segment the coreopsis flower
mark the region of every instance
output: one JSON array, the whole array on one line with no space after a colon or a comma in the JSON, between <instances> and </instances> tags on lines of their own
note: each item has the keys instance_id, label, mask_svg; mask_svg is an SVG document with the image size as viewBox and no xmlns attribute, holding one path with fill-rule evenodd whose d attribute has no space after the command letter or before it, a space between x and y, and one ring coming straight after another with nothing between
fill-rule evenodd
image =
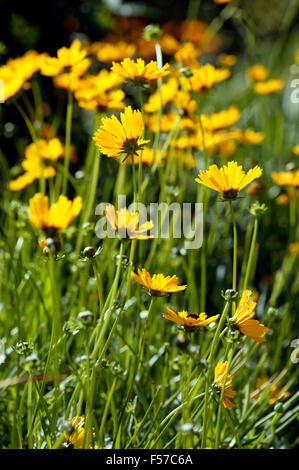
<instances>
[{"instance_id":1,"label":"coreopsis flower","mask_svg":"<svg viewBox=\"0 0 299 470\"><path fill-rule=\"evenodd\" d=\"M231 74L230 70L225 68L217 69L211 64L207 64L193 70L193 75L187 78L181 77L182 86L186 88L186 90L191 90L197 92L211 88L215 84L220 82L228 78Z\"/></svg>"},{"instance_id":2,"label":"coreopsis flower","mask_svg":"<svg viewBox=\"0 0 299 470\"><path fill-rule=\"evenodd\" d=\"M247 70L247 74L252 80L257 81L265 80L268 75L269 72L267 68L261 64L254 64L254 65L248 68Z\"/></svg>"},{"instance_id":3,"label":"coreopsis flower","mask_svg":"<svg viewBox=\"0 0 299 470\"><path fill-rule=\"evenodd\" d=\"M115 157L120 155L124 155L126 159L129 156L135 155L150 141L141 139L143 128L143 123L141 111L134 110L129 106L125 108L123 113L120 113L120 122L114 115L110 118L103 118L101 126L98 131L95 132L93 139L100 148L102 153L110 157Z\"/></svg>"},{"instance_id":4,"label":"coreopsis flower","mask_svg":"<svg viewBox=\"0 0 299 470\"><path fill-rule=\"evenodd\" d=\"M189 313L184 310L177 313L170 309L171 308L166 307L166 313L162 313L163 317L173 322L183 326L191 330L201 326L207 325L217 320L220 315L216 315L208 318L205 312L199 314L195 313Z\"/></svg>"},{"instance_id":5,"label":"coreopsis flower","mask_svg":"<svg viewBox=\"0 0 299 470\"><path fill-rule=\"evenodd\" d=\"M8 189L14 191L18 191L28 186L36 179L41 177L46 178L54 177L56 173L56 169L52 166L48 165L48 162L56 161L64 156L65 148L57 137L49 140L39 139L34 143L28 145L25 150L25 158L22 162L22 166L26 172L8 183ZM75 160L75 157L72 151L71 156L71 160Z\"/></svg>"},{"instance_id":6,"label":"coreopsis flower","mask_svg":"<svg viewBox=\"0 0 299 470\"><path fill-rule=\"evenodd\" d=\"M283 194L281 194L275 199L275 203L279 205L286 205L290 203L290 201L295 199L299 198L299 188L294 189L296 188L290 187L292 188L288 188L287 193Z\"/></svg>"},{"instance_id":7,"label":"coreopsis flower","mask_svg":"<svg viewBox=\"0 0 299 470\"><path fill-rule=\"evenodd\" d=\"M143 268L142 270L138 269L138 275L133 270L131 273L132 277L140 284L147 288L152 296L160 296L164 293L172 293L184 290L187 288L187 285L178 286L178 279L176 275L170 276L165 276L162 274L156 274L152 275Z\"/></svg>"},{"instance_id":8,"label":"coreopsis flower","mask_svg":"<svg viewBox=\"0 0 299 470\"><path fill-rule=\"evenodd\" d=\"M32 225L38 229L51 232L56 232L62 229L65 229L80 212L82 207L82 199L79 195L71 202L66 196L60 195L57 202L53 204L49 208L49 201L47 196L45 196L41 193L36 193L29 201L28 216Z\"/></svg>"},{"instance_id":9,"label":"coreopsis flower","mask_svg":"<svg viewBox=\"0 0 299 470\"><path fill-rule=\"evenodd\" d=\"M222 53L218 56L218 60L219 64L225 67L230 67L236 64L237 60L237 58L235 55Z\"/></svg>"},{"instance_id":10,"label":"coreopsis flower","mask_svg":"<svg viewBox=\"0 0 299 470\"><path fill-rule=\"evenodd\" d=\"M230 126L239 120L241 114L239 110L236 106L230 106L228 109L209 115L202 114L201 117L202 125L204 129L212 131L215 130Z\"/></svg>"},{"instance_id":11,"label":"coreopsis flower","mask_svg":"<svg viewBox=\"0 0 299 470\"><path fill-rule=\"evenodd\" d=\"M217 165L211 165L207 171L201 170L195 181L223 194L224 199L231 200L235 199L240 191L252 181L262 175L262 171L258 165L248 171L246 175L241 165L239 166L237 162L231 161L228 164L219 169Z\"/></svg>"},{"instance_id":12,"label":"coreopsis flower","mask_svg":"<svg viewBox=\"0 0 299 470\"><path fill-rule=\"evenodd\" d=\"M242 132L242 134L240 140L241 143L247 145L245 144L259 145L264 139L264 133L262 132L257 132L250 128L249 128Z\"/></svg>"},{"instance_id":13,"label":"coreopsis flower","mask_svg":"<svg viewBox=\"0 0 299 470\"><path fill-rule=\"evenodd\" d=\"M85 76L86 77L80 79L77 83L76 89L74 91L74 95L78 102L79 106L89 110L106 109L115 109L120 110L124 108L124 104L122 101L126 95L121 89L114 89L123 82L123 79L116 73L103 69L98 74Z\"/></svg>"},{"instance_id":14,"label":"coreopsis flower","mask_svg":"<svg viewBox=\"0 0 299 470\"><path fill-rule=\"evenodd\" d=\"M234 397L236 393L235 391L231 389L232 385L232 376L229 374L227 374L228 361L223 362L219 361L214 371L214 385L216 389L218 394L220 395L224 384L224 395L222 404L225 408L229 409L235 406L229 399ZM224 383L225 375L226 376L225 385Z\"/></svg>"},{"instance_id":15,"label":"coreopsis flower","mask_svg":"<svg viewBox=\"0 0 299 470\"><path fill-rule=\"evenodd\" d=\"M40 70L41 64L46 54L40 54L34 50L29 50L22 56L15 59L9 59L6 64L0 67L0 80L2 80L4 86L2 91L4 96L1 96L2 101L6 101L17 94L22 88L26 89L30 87L29 82L28 82L34 74Z\"/></svg>"},{"instance_id":16,"label":"coreopsis flower","mask_svg":"<svg viewBox=\"0 0 299 470\"><path fill-rule=\"evenodd\" d=\"M174 57L176 61L184 65L185 66L191 66L189 67L196 66L198 63L197 58L199 55L199 49L191 42L185 42L175 54Z\"/></svg>"},{"instance_id":17,"label":"coreopsis flower","mask_svg":"<svg viewBox=\"0 0 299 470\"><path fill-rule=\"evenodd\" d=\"M232 0L212 0L215 2L213 3L219 4L223 4L228 3Z\"/></svg>"},{"instance_id":18,"label":"coreopsis flower","mask_svg":"<svg viewBox=\"0 0 299 470\"><path fill-rule=\"evenodd\" d=\"M255 83L254 87L253 89L255 93L260 94L268 94L273 93L280 90L284 87L284 81L279 79L271 79L267 81Z\"/></svg>"},{"instance_id":19,"label":"coreopsis flower","mask_svg":"<svg viewBox=\"0 0 299 470\"><path fill-rule=\"evenodd\" d=\"M133 56L136 50L136 45L132 43L128 43L124 41L120 41L114 44L107 42L99 42L92 44L89 48L89 52L97 56L99 61L105 63L111 63L114 61L120 61L125 58Z\"/></svg>"},{"instance_id":20,"label":"coreopsis flower","mask_svg":"<svg viewBox=\"0 0 299 470\"><path fill-rule=\"evenodd\" d=\"M272 172L271 177L272 175L272 179L276 184L281 185L292 186L296 187L299 186L299 170L293 170L295 171L283 172Z\"/></svg>"},{"instance_id":21,"label":"coreopsis flower","mask_svg":"<svg viewBox=\"0 0 299 470\"><path fill-rule=\"evenodd\" d=\"M161 69L157 67L157 62L153 60L146 65L143 59L139 58L135 61L129 58L125 58L122 62L118 63L114 62L111 70L117 73L125 79L133 81L135 85L142 85L149 82L156 80L169 74L169 64L165 64Z\"/></svg>"},{"instance_id":22,"label":"coreopsis flower","mask_svg":"<svg viewBox=\"0 0 299 470\"><path fill-rule=\"evenodd\" d=\"M88 51L82 45L79 40L74 40L69 48L65 47L58 49L57 53L57 57L46 57L41 66L41 74L54 77L54 85L61 88L69 89L73 91L77 88L79 79L86 71L92 62L86 56Z\"/></svg>"},{"instance_id":23,"label":"coreopsis flower","mask_svg":"<svg viewBox=\"0 0 299 470\"><path fill-rule=\"evenodd\" d=\"M147 235L147 233L154 225L152 221L148 221L140 225L139 224L139 216L138 212L129 212L126 207L116 211L114 205L109 205L105 211L105 216L113 230L117 231L120 237L124 239L133 239L144 240L149 239L154 237L151 235Z\"/></svg>"},{"instance_id":24,"label":"coreopsis flower","mask_svg":"<svg viewBox=\"0 0 299 470\"><path fill-rule=\"evenodd\" d=\"M187 20L182 21L180 26L174 25L175 32L180 38L182 42L192 42L199 48L202 53L206 52L208 53L217 50L220 44L220 37L216 34L210 31L209 30L207 24L201 21L196 19L191 20L185 19Z\"/></svg>"},{"instance_id":25,"label":"coreopsis flower","mask_svg":"<svg viewBox=\"0 0 299 470\"><path fill-rule=\"evenodd\" d=\"M277 400L282 401L288 398L291 394L283 388L278 388L278 384L276 384L271 386L269 390L269 397L268 404L270 405L274 404ZM264 376L259 379L257 383L257 387L252 393L252 398L257 399L260 395L262 391L263 390L270 384L271 384L271 380Z\"/></svg>"},{"instance_id":26,"label":"coreopsis flower","mask_svg":"<svg viewBox=\"0 0 299 470\"><path fill-rule=\"evenodd\" d=\"M292 151L295 155L299 155L299 144L295 145L297 146L293 146Z\"/></svg>"},{"instance_id":27,"label":"coreopsis flower","mask_svg":"<svg viewBox=\"0 0 299 470\"><path fill-rule=\"evenodd\" d=\"M75 416L77 417L70 418L69 421L71 428L71 432L65 431L65 436L67 443L67 447L72 448L82 449L83 447L85 436L85 430L84 426L85 422L85 418L81 416ZM90 442L85 442L85 446L90 449L97 449L100 448L96 445L94 445ZM95 437L95 433L93 431L93 437Z\"/></svg>"},{"instance_id":28,"label":"coreopsis flower","mask_svg":"<svg viewBox=\"0 0 299 470\"><path fill-rule=\"evenodd\" d=\"M244 290L241 299L237 308L233 316L230 320L235 327L243 334L260 343L265 341L264 334L269 330L257 320L253 320L252 318L255 314L254 310L257 303L251 300L252 292L249 290Z\"/></svg>"},{"instance_id":29,"label":"coreopsis flower","mask_svg":"<svg viewBox=\"0 0 299 470\"><path fill-rule=\"evenodd\" d=\"M174 100L178 91L178 82L176 78L172 77L166 82L162 84L161 90L162 100L162 106L164 109L166 105ZM160 109L160 96L159 92L155 92L154 94L150 95L148 102L144 106L144 110L149 113L156 112Z\"/></svg>"}]
</instances>

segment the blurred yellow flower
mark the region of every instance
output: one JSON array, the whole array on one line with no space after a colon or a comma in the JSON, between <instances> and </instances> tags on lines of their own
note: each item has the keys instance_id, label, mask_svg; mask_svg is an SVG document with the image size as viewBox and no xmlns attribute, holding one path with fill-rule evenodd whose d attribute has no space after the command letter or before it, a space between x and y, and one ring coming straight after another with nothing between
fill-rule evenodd
<instances>
[{"instance_id":1,"label":"blurred yellow flower","mask_svg":"<svg viewBox=\"0 0 299 470\"><path fill-rule=\"evenodd\" d=\"M292 151L295 155L299 155L299 144L295 146L293 146Z\"/></svg>"},{"instance_id":2,"label":"blurred yellow flower","mask_svg":"<svg viewBox=\"0 0 299 470\"><path fill-rule=\"evenodd\" d=\"M238 192L255 179L261 176L262 172L259 166L255 166L254 168L249 170L247 174L244 171L241 165L239 166L235 161L231 161L226 165L219 169L217 165L211 165L207 171L201 170L195 181L214 190L222 193L225 199L236 199Z\"/></svg>"},{"instance_id":3,"label":"blurred yellow flower","mask_svg":"<svg viewBox=\"0 0 299 470\"><path fill-rule=\"evenodd\" d=\"M132 56L136 50L136 45L131 43L129 44L124 41L120 41L114 44L107 42L101 42L95 43L90 47L89 51L92 50L92 53L96 55L99 61L105 63L111 63L114 61L120 61L125 58Z\"/></svg>"},{"instance_id":4,"label":"blurred yellow flower","mask_svg":"<svg viewBox=\"0 0 299 470\"><path fill-rule=\"evenodd\" d=\"M227 109L213 114L208 115L204 114L201 115L201 119L203 128L211 131L230 126L239 120L241 114L239 110L236 106L231 106Z\"/></svg>"},{"instance_id":5,"label":"blurred yellow flower","mask_svg":"<svg viewBox=\"0 0 299 470\"><path fill-rule=\"evenodd\" d=\"M273 93L280 90L284 87L284 81L279 79L271 79L265 82L256 82L253 89L255 93L260 94L268 94Z\"/></svg>"},{"instance_id":6,"label":"blurred yellow flower","mask_svg":"<svg viewBox=\"0 0 299 470\"><path fill-rule=\"evenodd\" d=\"M198 64L197 59L199 55L199 51L192 42L187 42L183 44L175 54L174 57L176 61L186 66L195 66Z\"/></svg>"},{"instance_id":7,"label":"blurred yellow flower","mask_svg":"<svg viewBox=\"0 0 299 470\"><path fill-rule=\"evenodd\" d=\"M36 193L29 201L28 216L32 225L37 228L45 231L49 230L58 231L67 227L80 212L82 207L82 199L79 195L71 202L66 196L60 195L57 202L53 204L49 208L49 201L47 196L45 196L41 193Z\"/></svg>"},{"instance_id":8,"label":"blurred yellow flower","mask_svg":"<svg viewBox=\"0 0 299 470\"><path fill-rule=\"evenodd\" d=\"M33 74L40 70L41 64L47 54L40 54L34 50L29 50L22 56L15 59L9 59L6 64L0 67L0 78L4 85L3 89L4 95L0 97L5 101L14 96L23 88L29 88L28 80L33 76Z\"/></svg>"},{"instance_id":9,"label":"blurred yellow flower","mask_svg":"<svg viewBox=\"0 0 299 470\"><path fill-rule=\"evenodd\" d=\"M65 47L58 49L57 53L57 57L52 57L46 56L41 66L41 74L54 77L54 85L61 88L69 89L73 91L77 88L79 79L86 71L89 67L91 63L90 59L86 58L87 52L86 48L83 47L79 40L74 40L69 48Z\"/></svg>"},{"instance_id":10,"label":"blurred yellow flower","mask_svg":"<svg viewBox=\"0 0 299 470\"><path fill-rule=\"evenodd\" d=\"M261 64L255 64L247 69L247 74L252 80L257 81L265 80L268 75L269 72L267 68Z\"/></svg>"},{"instance_id":11,"label":"blurred yellow flower","mask_svg":"<svg viewBox=\"0 0 299 470\"><path fill-rule=\"evenodd\" d=\"M211 64L207 64L197 68L193 70L193 75L187 78L181 77L182 86L186 88L186 90L192 90L198 92L198 91L211 88L213 85L222 81L229 77L231 73L230 70L225 68L217 69Z\"/></svg>"},{"instance_id":12,"label":"blurred yellow flower","mask_svg":"<svg viewBox=\"0 0 299 470\"><path fill-rule=\"evenodd\" d=\"M237 58L235 55L222 53L218 56L218 60L219 64L225 67L230 67L236 64L237 62Z\"/></svg>"},{"instance_id":13,"label":"blurred yellow flower","mask_svg":"<svg viewBox=\"0 0 299 470\"><path fill-rule=\"evenodd\" d=\"M122 62L118 63L114 62L113 63L111 70L117 73L125 79L132 80L135 84L139 84L141 85L147 82L150 82L160 77L163 77L169 74L169 64L165 64L160 70L157 66L157 62L153 60L146 65L143 59L139 58L135 61L129 58L125 58Z\"/></svg>"},{"instance_id":14,"label":"blurred yellow flower","mask_svg":"<svg viewBox=\"0 0 299 470\"><path fill-rule=\"evenodd\" d=\"M282 401L289 397L291 394L287 390L285 393L284 388L278 388L278 384L276 384L271 386L269 390L269 394L270 398L269 397L268 404L270 405L274 404L277 400ZM260 396L261 392L272 382L265 376L259 379L257 383L257 387L252 393L252 398L256 399Z\"/></svg>"},{"instance_id":15,"label":"blurred yellow flower","mask_svg":"<svg viewBox=\"0 0 299 470\"><path fill-rule=\"evenodd\" d=\"M272 179L276 184L280 185L295 186L295 187L299 186L299 170L293 170L295 171L283 172L273 172L271 173Z\"/></svg>"},{"instance_id":16,"label":"blurred yellow flower","mask_svg":"<svg viewBox=\"0 0 299 470\"><path fill-rule=\"evenodd\" d=\"M162 100L162 107L164 108L166 105L174 100L178 91L178 83L176 78L172 77L166 82L162 84L161 90ZM144 108L145 112L150 112L148 113L157 112L160 108L160 96L159 92L155 92L154 94L150 95L149 99L147 103L145 103Z\"/></svg>"},{"instance_id":17,"label":"blurred yellow flower","mask_svg":"<svg viewBox=\"0 0 299 470\"><path fill-rule=\"evenodd\" d=\"M205 312L199 314L193 313L189 313L184 310L177 313L170 309L171 308L166 307L166 312L168 313L163 313L162 316L167 319L173 322L183 326L187 328L198 328L196 327L207 325L217 320L220 315L216 315L208 318Z\"/></svg>"},{"instance_id":18,"label":"blurred yellow flower","mask_svg":"<svg viewBox=\"0 0 299 470\"><path fill-rule=\"evenodd\" d=\"M214 371L214 384L216 388L219 395L220 395L224 384L224 396L222 404L225 408L229 409L234 407L235 405L231 402L229 398L233 398L237 392L231 389L232 385L232 376L229 374L227 374L228 361L223 362L219 361ZM224 383L225 375L226 376L225 385Z\"/></svg>"},{"instance_id":19,"label":"blurred yellow flower","mask_svg":"<svg viewBox=\"0 0 299 470\"><path fill-rule=\"evenodd\" d=\"M150 290L151 294L155 296L159 296L164 293L171 293L181 291L186 289L187 285L178 286L178 279L176 275L170 276L165 276L162 274L155 274L151 276L149 272L148 272L143 268L142 270L138 269L138 274L132 271L131 274L134 279L140 284Z\"/></svg>"},{"instance_id":20,"label":"blurred yellow flower","mask_svg":"<svg viewBox=\"0 0 299 470\"><path fill-rule=\"evenodd\" d=\"M139 224L139 216L138 212L129 212L126 207L116 211L114 206L110 204L105 211L106 218L113 229L118 232L120 237L124 239L133 239L144 240L149 239L154 237L146 234L154 225L152 221L148 221L140 225Z\"/></svg>"},{"instance_id":21,"label":"blurred yellow flower","mask_svg":"<svg viewBox=\"0 0 299 470\"><path fill-rule=\"evenodd\" d=\"M299 242L293 242L295 243L290 243L288 247L288 249L289 253L294 254L297 256L299 256Z\"/></svg>"},{"instance_id":22,"label":"blurred yellow flower","mask_svg":"<svg viewBox=\"0 0 299 470\"><path fill-rule=\"evenodd\" d=\"M252 292L249 290L244 290L240 301L235 313L231 319L235 327L243 334L260 343L265 341L264 334L269 330L257 320L253 320L251 319L255 314L254 310L257 303L251 300Z\"/></svg>"},{"instance_id":23,"label":"blurred yellow flower","mask_svg":"<svg viewBox=\"0 0 299 470\"><path fill-rule=\"evenodd\" d=\"M138 151L142 149L149 140L145 140L141 139L143 128L143 122L141 112L137 110L132 110L131 105L125 108L123 113L120 113L120 122L114 115L110 118L103 118L101 126L98 131L95 132L93 139L100 148L102 153L110 157L115 157L124 154L126 159L129 156L136 155Z\"/></svg>"}]
</instances>

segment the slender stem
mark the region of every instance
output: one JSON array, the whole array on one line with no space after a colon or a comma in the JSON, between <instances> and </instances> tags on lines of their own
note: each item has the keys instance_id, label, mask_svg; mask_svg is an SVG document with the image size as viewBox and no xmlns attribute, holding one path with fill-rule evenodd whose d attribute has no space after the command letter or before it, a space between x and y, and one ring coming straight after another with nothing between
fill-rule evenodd
<instances>
[{"instance_id":1,"label":"slender stem","mask_svg":"<svg viewBox=\"0 0 299 470\"><path fill-rule=\"evenodd\" d=\"M72 118L73 98L72 92L69 88L68 93L68 99L66 117L66 121L65 144L65 150L64 167L64 171L62 189L62 194L66 194L67 190L68 175L70 158L71 133Z\"/></svg>"},{"instance_id":2,"label":"slender stem","mask_svg":"<svg viewBox=\"0 0 299 470\"><path fill-rule=\"evenodd\" d=\"M206 381L205 393L204 408L203 425L201 445L203 449L206 445L207 429L209 401L210 394L209 393L209 389L213 372L213 368L212 366L216 350L219 340L220 333L226 317L230 304L229 302L226 302L217 327L212 343L210 353L208 358L209 366L210 366L208 370Z\"/></svg>"},{"instance_id":3,"label":"slender stem","mask_svg":"<svg viewBox=\"0 0 299 470\"><path fill-rule=\"evenodd\" d=\"M248 260L245 276L243 285L243 289L249 288L248 287L249 277L251 273L251 270L252 264L255 248L257 234L258 228L258 217L255 217L254 228L253 233L250 250Z\"/></svg>"}]
</instances>

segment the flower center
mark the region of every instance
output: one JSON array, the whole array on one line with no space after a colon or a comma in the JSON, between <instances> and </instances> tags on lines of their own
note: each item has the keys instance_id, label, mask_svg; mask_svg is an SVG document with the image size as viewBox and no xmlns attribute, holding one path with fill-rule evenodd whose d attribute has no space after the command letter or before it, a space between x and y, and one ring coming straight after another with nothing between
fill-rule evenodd
<instances>
[{"instance_id":1,"label":"flower center","mask_svg":"<svg viewBox=\"0 0 299 470\"><path fill-rule=\"evenodd\" d=\"M236 199L236 198L238 194L238 190L234 189L230 189L232 190L224 191L223 194L224 199L231 200Z\"/></svg>"}]
</instances>

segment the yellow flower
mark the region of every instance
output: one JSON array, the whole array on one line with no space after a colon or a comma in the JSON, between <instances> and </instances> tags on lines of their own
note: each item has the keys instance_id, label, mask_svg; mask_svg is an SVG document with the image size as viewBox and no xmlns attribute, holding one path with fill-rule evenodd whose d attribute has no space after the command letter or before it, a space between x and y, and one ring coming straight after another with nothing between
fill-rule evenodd
<instances>
[{"instance_id":1,"label":"yellow flower","mask_svg":"<svg viewBox=\"0 0 299 470\"><path fill-rule=\"evenodd\" d=\"M262 132L255 132L253 129L249 128L245 130L242 135L240 140L242 144L248 144L257 145L264 141L264 133Z\"/></svg>"},{"instance_id":2,"label":"yellow flower","mask_svg":"<svg viewBox=\"0 0 299 470\"><path fill-rule=\"evenodd\" d=\"M110 157L115 157L124 154L126 159L129 156L136 155L138 151L142 149L149 140L145 140L141 139L143 128L143 122L141 112L137 110L134 110L129 106L125 108L124 113L120 113L120 122L114 115L110 118L103 118L100 129L95 133L93 139L100 148L102 153Z\"/></svg>"},{"instance_id":3,"label":"yellow flower","mask_svg":"<svg viewBox=\"0 0 299 470\"><path fill-rule=\"evenodd\" d=\"M236 106L231 106L227 109L210 115L201 114L201 119L203 128L211 131L230 126L236 122L240 117L241 113Z\"/></svg>"},{"instance_id":4,"label":"yellow flower","mask_svg":"<svg viewBox=\"0 0 299 470\"><path fill-rule=\"evenodd\" d=\"M287 192L287 194L281 194L275 199L275 203L279 205L284 205L289 204L291 200L298 198L299 198L299 189L289 188Z\"/></svg>"},{"instance_id":5,"label":"yellow flower","mask_svg":"<svg viewBox=\"0 0 299 470\"><path fill-rule=\"evenodd\" d=\"M258 81L265 80L268 75L269 72L267 68L260 64L255 64L247 69L247 75L253 80Z\"/></svg>"},{"instance_id":6,"label":"yellow flower","mask_svg":"<svg viewBox=\"0 0 299 470\"><path fill-rule=\"evenodd\" d=\"M157 66L157 61L152 61L147 64L146 65L143 59L139 58L135 61L129 58L125 58L121 63L115 63L114 61L111 70L117 73L121 76L126 79L132 80L136 84L143 84L147 82L150 82L158 78L166 76L169 72L169 64L165 64L160 70Z\"/></svg>"},{"instance_id":7,"label":"yellow flower","mask_svg":"<svg viewBox=\"0 0 299 470\"><path fill-rule=\"evenodd\" d=\"M196 66L197 64L197 58L199 55L199 51L194 45L192 42L185 42L175 54L174 56L176 61L186 66Z\"/></svg>"},{"instance_id":8,"label":"yellow flower","mask_svg":"<svg viewBox=\"0 0 299 470\"><path fill-rule=\"evenodd\" d=\"M232 0L212 0L215 2L213 3L220 4L228 3Z\"/></svg>"},{"instance_id":9,"label":"yellow flower","mask_svg":"<svg viewBox=\"0 0 299 470\"><path fill-rule=\"evenodd\" d=\"M251 319L255 314L254 310L257 303L250 300L253 293L249 290L245 290L242 295L241 299L234 315L231 320L236 328L243 334L260 343L265 341L264 334L269 330L257 320L253 320Z\"/></svg>"},{"instance_id":10,"label":"yellow flower","mask_svg":"<svg viewBox=\"0 0 299 470\"><path fill-rule=\"evenodd\" d=\"M62 88L69 89L73 91L78 87L79 79L85 72L87 70L91 63L90 59L86 58L87 51L82 45L79 40L74 40L70 47L70 48L63 47L57 50L57 57L46 57L41 66L41 74L48 76L53 76L55 86Z\"/></svg>"},{"instance_id":11,"label":"yellow flower","mask_svg":"<svg viewBox=\"0 0 299 470\"><path fill-rule=\"evenodd\" d=\"M75 447L75 448L80 449L84 448L83 447L85 435L85 427L84 429L85 418L81 416L77 416L69 419L70 424L73 429L72 433L65 432L65 436L67 441L67 446L71 448ZM98 445L92 445L91 442L85 442L85 446L91 449L99 449ZM93 431L93 437L95 437L95 433Z\"/></svg>"},{"instance_id":12,"label":"yellow flower","mask_svg":"<svg viewBox=\"0 0 299 470\"><path fill-rule=\"evenodd\" d=\"M280 90L284 87L284 81L283 81L279 79L271 79L265 82L259 82L255 84L253 89L255 93L260 94L268 94L273 93Z\"/></svg>"},{"instance_id":13,"label":"yellow flower","mask_svg":"<svg viewBox=\"0 0 299 470\"><path fill-rule=\"evenodd\" d=\"M178 83L176 78L172 77L167 82L162 84L161 90L162 100L162 107L164 108L167 104L175 99L178 89ZM160 95L158 91L150 96L148 102L144 106L144 110L149 113L156 112L160 109Z\"/></svg>"},{"instance_id":14,"label":"yellow flower","mask_svg":"<svg viewBox=\"0 0 299 470\"><path fill-rule=\"evenodd\" d=\"M276 184L280 185L295 186L295 187L299 186L299 170L293 170L295 171L283 172L272 172L271 177L272 175L272 179Z\"/></svg>"},{"instance_id":15,"label":"yellow flower","mask_svg":"<svg viewBox=\"0 0 299 470\"><path fill-rule=\"evenodd\" d=\"M82 199L79 195L72 201L68 200L66 196L63 195L59 196L58 201L49 207L49 201L47 196L45 196L41 193L36 193L29 201L28 216L31 223L36 228L47 231L48 230L58 231L67 227L80 212L82 207Z\"/></svg>"},{"instance_id":16,"label":"yellow flower","mask_svg":"<svg viewBox=\"0 0 299 470\"><path fill-rule=\"evenodd\" d=\"M142 151L142 164L144 164L148 166L150 166L157 162L160 158L160 150L154 151L153 149L145 148ZM141 150L138 154L134 156L134 161L135 167L139 165L140 156ZM163 157L159 164L159 165L163 165L164 163L163 159L166 157ZM130 156L127 161L131 164L132 163L132 159Z\"/></svg>"},{"instance_id":17,"label":"yellow flower","mask_svg":"<svg viewBox=\"0 0 299 470\"><path fill-rule=\"evenodd\" d=\"M167 319L173 322L183 326L187 328L198 328L196 327L207 325L217 320L220 315L216 315L208 318L205 312L199 314L193 313L189 313L184 310L177 313L171 310L170 308L166 307L167 313L163 313L162 316Z\"/></svg>"},{"instance_id":18,"label":"yellow flower","mask_svg":"<svg viewBox=\"0 0 299 470\"><path fill-rule=\"evenodd\" d=\"M193 70L193 75L188 78L181 78L182 85L186 87L187 90L192 90L198 92L198 91L211 88L213 85L222 81L229 77L231 73L229 69L216 69L212 64L207 64Z\"/></svg>"},{"instance_id":19,"label":"yellow flower","mask_svg":"<svg viewBox=\"0 0 299 470\"><path fill-rule=\"evenodd\" d=\"M259 166L255 166L254 168L249 170L247 174L243 171L242 166L238 166L237 162L231 161L226 165L220 169L215 165L211 165L207 171L201 170L195 181L214 190L222 193L225 199L236 199L238 192L255 179L261 176L262 172Z\"/></svg>"},{"instance_id":20,"label":"yellow flower","mask_svg":"<svg viewBox=\"0 0 299 470\"><path fill-rule=\"evenodd\" d=\"M139 226L139 216L138 212L129 213L126 207L119 210L115 210L114 205L110 205L106 208L105 213L106 217L111 227L116 231L118 231L120 237L126 239L133 239L144 240L149 239L154 237L146 234L154 225L152 221L148 221Z\"/></svg>"},{"instance_id":21,"label":"yellow flower","mask_svg":"<svg viewBox=\"0 0 299 470\"><path fill-rule=\"evenodd\" d=\"M6 64L0 67L0 78L4 85L3 89L4 95L0 97L5 101L14 96L23 88L29 88L28 80L32 77L32 75L36 72L40 70L41 63L45 56L45 54L40 54L34 50L29 50L22 56L15 59L9 59Z\"/></svg>"},{"instance_id":22,"label":"yellow flower","mask_svg":"<svg viewBox=\"0 0 299 470\"><path fill-rule=\"evenodd\" d=\"M48 141L44 139L38 139L36 143L29 144L25 150L25 158L22 163L25 172L17 178L8 183L8 189L14 191L18 191L28 186L36 179L41 177L46 178L54 177L56 173L55 167L47 166L44 163L48 161L53 161L63 157L65 149L58 138L53 138ZM75 158L71 156L73 160Z\"/></svg>"},{"instance_id":23,"label":"yellow flower","mask_svg":"<svg viewBox=\"0 0 299 470\"><path fill-rule=\"evenodd\" d=\"M106 42L102 42L94 43L91 47L92 53L96 55L99 61L105 63L110 63L113 61L120 61L125 58L132 56L135 52L136 48L135 44L129 44L123 41L120 41L114 44Z\"/></svg>"},{"instance_id":24,"label":"yellow flower","mask_svg":"<svg viewBox=\"0 0 299 470\"><path fill-rule=\"evenodd\" d=\"M225 67L229 67L235 65L237 61L237 57L234 55L222 53L218 57L219 64Z\"/></svg>"},{"instance_id":25,"label":"yellow flower","mask_svg":"<svg viewBox=\"0 0 299 470\"><path fill-rule=\"evenodd\" d=\"M288 247L288 249L289 253L294 254L299 257L299 242L293 242L295 243L290 243Z\"/></svg>"},{"instance_id":26,"label":"yellow flower","mask_svg":"<svg viewBox=\"0 0 299 470\"><path fill-rule=\"evenodd\" d=\"M220 395L224 384L224 396L222 404L225 408L229 409L235 406L228 398L233 398L236 393L235 391L231 389L232 385L232 376L229 374L226 375L228 365L228 361L223 362L219 361L214 371L214 384L216 387L218 394ZM225 375L226 377L225 384L224 383Z\"/></svg>"},{"instance_id":27,"label":"yellow flower","mask_svg":"<svg viewBox=\"0 0 299 470\"><path fill-rule=\"evenodd\" d=\"M271 386L269 390L269 394L270 398L269 397L268 404L270 405L274 404L277 400L283 401L291 395L287 390L285 393L284 388L278 388L278 384L276 384ZM252 393L252 398L257 399L262 391L270 384L271 384L271 380L264 376L259 379L257 383L257 387Z\"/></svg>"},{"instance_id":28,"label":"yellow flower","mask_svg":"<svg viewBox=\"0 0 299 470\"><path fill-rule=\"evenodd\" d=\"M131 272L132 277L140 284L150 290L151 294L155 296L159 296L163 293L171 293L181 291L186 289L187 285L178 286L178 279L176 275L170 276L166 276L166 277L162 274L155 274L151 276L149 272L148 272L143 268L142 270L138 269L138 274Z\"/></svg>"},{"instance_id":29,"label":"yellow flower","mask_svg":"<svg viewBox=\"0 0 299 470\"><path fill-rule=\"evenodd\" d=\"M299 144L295 145L297 146L293 146L292 151L295 155L299 155Z\"/></svg>"}]
</instances>

